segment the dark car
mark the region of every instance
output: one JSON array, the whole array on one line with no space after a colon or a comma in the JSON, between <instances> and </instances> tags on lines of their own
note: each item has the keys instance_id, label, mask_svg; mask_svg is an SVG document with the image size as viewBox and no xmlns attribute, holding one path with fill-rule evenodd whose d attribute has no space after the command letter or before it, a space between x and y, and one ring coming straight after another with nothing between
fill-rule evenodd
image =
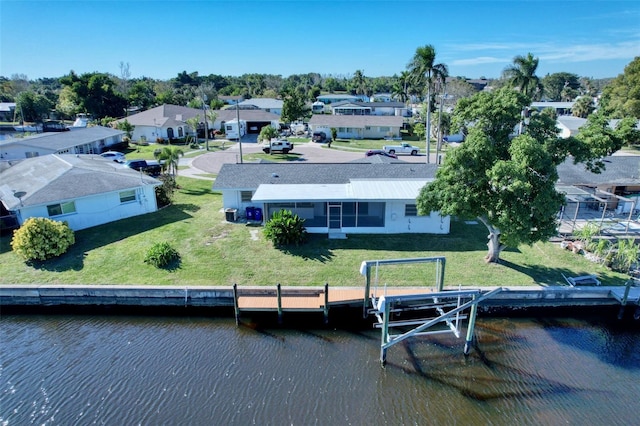
<instances>
[{"instance_id":1,"label":"dark car","mask_svg":"<svg viewBox=\"0 0 640 426\"><path fill-rule=\"evenodd\" d=\"M373 149L375 150L370 150L365 153L365 156L369 157L370 156L376 155L380 155L392 158L397 159L397 156L394 154L392 154L380 149Z\"/></svg>"}]
</instances>

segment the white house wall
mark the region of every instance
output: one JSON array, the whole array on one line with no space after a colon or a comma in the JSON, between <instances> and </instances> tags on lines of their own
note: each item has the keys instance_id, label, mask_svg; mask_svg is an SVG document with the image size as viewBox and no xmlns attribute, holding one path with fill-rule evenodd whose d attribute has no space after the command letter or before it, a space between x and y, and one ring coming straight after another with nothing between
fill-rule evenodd
<instances>
[{"instance_id":1,"label":"white house wall","mask_svg":"<svg viewBox=\"0 0 640 426\"><path fill-rule=\"evenodd\" d=\"M74 231L80 230L130 217L157 211L157 208L154 185L146 185L136 189L137 197L135 201L120 203L119 191L65 201L75 201L76 212L69 214L50 217L50 219L58 221L66 221ZM18 217L21 224L30 217L42 217L49 218L46 204L41 206L27 207L20 209Z\"/></svg>"}]
</instances>

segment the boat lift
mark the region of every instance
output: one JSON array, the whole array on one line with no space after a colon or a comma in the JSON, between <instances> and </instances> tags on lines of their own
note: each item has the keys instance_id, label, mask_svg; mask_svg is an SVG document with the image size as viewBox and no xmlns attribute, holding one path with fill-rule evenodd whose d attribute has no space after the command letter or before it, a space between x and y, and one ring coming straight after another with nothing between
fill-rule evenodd
<instances>
[{"instance_id":1,"label":"boat lift","mask_svg":"<svg viewBox=\"0 0 640 426\"><path fill-rule=\"evenodd\" d=\"M501 287L485 293L477 289L444 291L444 283L445 257L428 257L426 258L394 259L363 261L360 270L361 274L365 276L365 298L363 306L363 316L374 315L378 322L373 326L382 330L380 360L383 366L386 362L386 352L388 348L410 337L448 333L452 333L459 339L462 321L469 318L464 353L468 356L474 336L474 330L478 304L502 291ZM379 267L386 265L411 264L418 263L436 263L434 287L426 287L423 293L388 295L385 283L383 296L377 294ZM376 291L371 292L371 272L375 267L374 283ZM392 320L392 316L397 317L404 314L411 318L400 320ZM470 309L468 315L463 312ZM397 330L395 335L392 330Z\"/></svg>"}]
</instances>

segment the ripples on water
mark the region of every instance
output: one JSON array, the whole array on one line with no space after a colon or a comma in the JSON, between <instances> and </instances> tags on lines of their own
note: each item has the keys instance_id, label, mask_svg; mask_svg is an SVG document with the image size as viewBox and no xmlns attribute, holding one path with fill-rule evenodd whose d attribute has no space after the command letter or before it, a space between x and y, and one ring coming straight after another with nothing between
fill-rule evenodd
<instances>
[{"instance_id":1,"label":"ripples on water","mask_svg":"<svg viewBox=\"0 0 640 426\"><path fill-rule=\"evenodd\" d=\"M379 365L380 334L377 330L289 329L236 326L232 319L219 318L91 316L4 316L0 320L1 367L0 374L0 425L60 425L261 424L331 425L336 424L429 424L558 425L637 424L636 409L640 394L640 342L638 329L620 331L617 326L570 319L510 319L480 318L476 326L479 347L466 358L462 355L464 340L441 335L408 340L388 350L386 369Z\"/></svg>"}]
</instances>

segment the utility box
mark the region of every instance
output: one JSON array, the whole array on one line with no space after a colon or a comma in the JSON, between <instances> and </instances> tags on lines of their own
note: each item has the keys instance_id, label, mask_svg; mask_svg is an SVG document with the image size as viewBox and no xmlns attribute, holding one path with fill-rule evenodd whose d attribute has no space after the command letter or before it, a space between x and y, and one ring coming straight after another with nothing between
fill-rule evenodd
<instances>
[{"instance_id":1,"label":"utility box","mask_svg":"<svg viewBox=\"0 0 640 426\"><path fill-rule=\"evenodd\" d=\"M236 222L237 220L237 209L231 208L227 208L229 209L225 209L226 221L231 222Z\"/></svg>"}]
</instances>

